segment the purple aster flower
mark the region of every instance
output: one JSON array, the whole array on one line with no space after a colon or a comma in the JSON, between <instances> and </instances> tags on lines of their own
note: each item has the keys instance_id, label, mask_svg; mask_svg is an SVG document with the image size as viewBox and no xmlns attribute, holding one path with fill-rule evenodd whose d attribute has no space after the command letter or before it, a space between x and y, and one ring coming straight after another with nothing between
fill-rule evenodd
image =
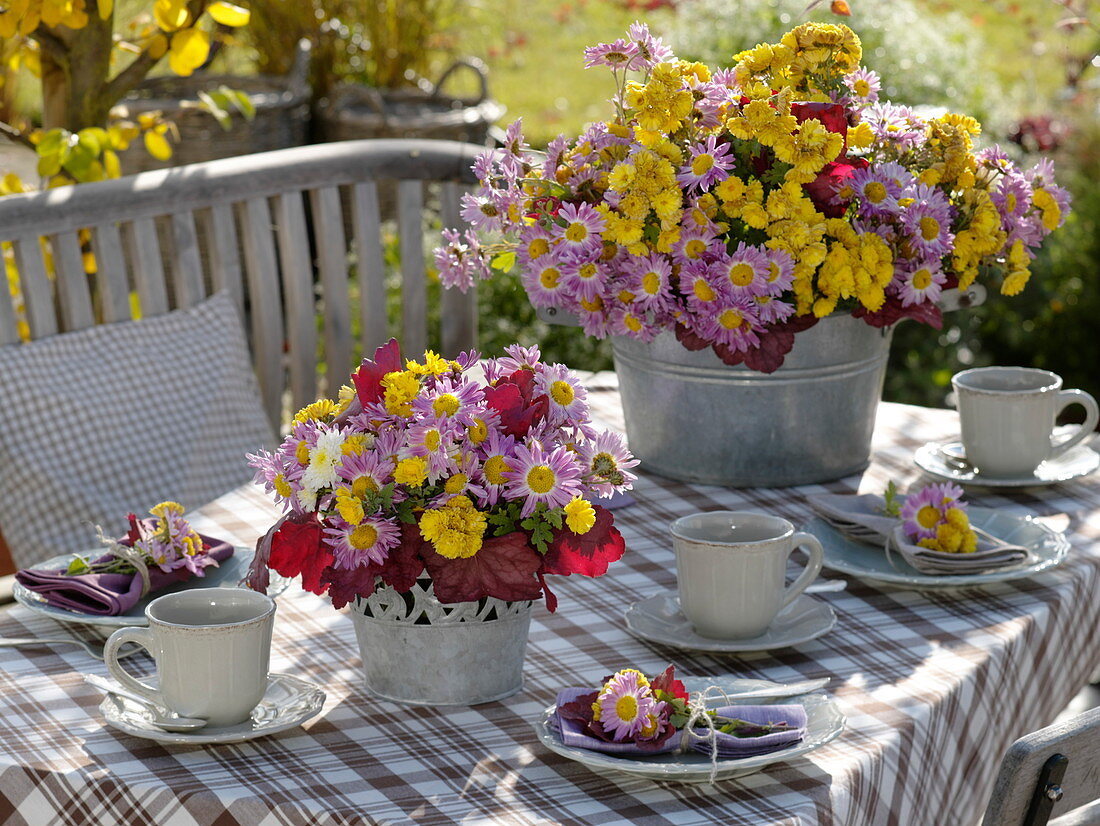
<instances>
[{"instance_id":1,"label":"purple aster flower","mask_svg":"<svg viewBox=\"0 0 1100 826\"><path fill-rule=\"evenodd\" d=\"M599 709L598 722L605 732L615 743L634 739L646 728L651 727L664 709L657 707L662 704L654 698L647 681L634 669L624 669L613 676L601 689L594 704Z\"/></svg>"},{"instance_id":2,"label":"purple aster flower","mask_svg":"<svg viewBox=\"0 0 1100 826\"><path fill-rule=\"evenodd\" d=\"M598 261L598 257L589 253L571 255L567 253L561 258L560 267L563 286L570 296L577 300L590 302L603 293L607 278L607 268Z\"/></svg>"},{"instance_id":3,"label":"purple aster flower","mask_svg":"<svg viewBox=\"0 0 1100 826\"><path fill-rule=\"evenodd\" d=\"M631 304L627 305L617 303L610 311L608 319L609 332L614 335L623 335L643 341L651 341L656 337L659 331L650 321L645 312Z\"/></svg>"},{"instance_id":4,"label":"purple aster flower","mask_svg":"<svg viewBox=\"0 0 1100 826\"><path fill-rule=\"evenodd\" d=\"M579 204L566 203L558 212L558 224L553 231L564 252L572 252L585 255L602 251L601 233L606 229L604 217L589 204L583 202Z\"/></svg>"},{"instance_id":5,"label":"purple aster flower","mask_svg":"<svg viewBox=\"0 0 1100 826\"><path fill-rule=\"evenodd\" d=\"M337 474L341 480L347 484L352 494L361 498L380 489L392 479L394 468L394 461L388 453L378 451L381 441L376 441L372 448L358 454L352 453L345 455L337 468Z\"/></svg>"},{"instance_id":6,"label":"purple aster flower","mask_svg":"<svg viewBox=\"0 0 1100 826\"><path fill-rule=\"evenodd\" d=\"M564 307L571 296L564 283L561 264L556 256L545 256L535 264L524 269L521 275L521 281L532 305L537 308L556 307Z\"/></svg>"},{"instance_id":7,"label":"purple aster flower","mask_svg":"<svg viewBox=\"0 0 1100 826\"><path fill-rule=\"evenodd\" d=\"M907 107L887 102L881 102L869 106L863 110L862 119L871 126L877 140L895 146L901 151L907 151L923 145L927 137L927 125Z\"/></svg>"},{"instance_id":8,"label":"purple aster flower","mask_svg":"<svg viewBox=\"0 0 1100 826\"><path fill-rule=\"evenodd\" d=\"M854 171L847 184L858 201L858 212L861 217L895 217L899 210L897 199L903 189L896 184L893 178L879 170L878 164Z\"/></svg>"},{"instance_id":9,"label":"purple aster flower","mask_svg":"<svg viewBox=\"0 0 1100 826\"><path fill-rule=\"evenodd\" d=\"M703 337L712 343L724 345L737 352L744 352L759 345L759 338L757 333L760 323L756 308L756 303L751 296L736 296L731 298L723 297L708 307L706 312L701 314L700 325Z\"/></svg>"},{"instance_id":10,"label":"purple aster flower","mask_svg":"<svg viewBox=\"0 0 1100 826\"><path fill-rule=\"evenodd\" d=\"M718 301L725 289L725 274L720 272L705 261L692 261L682 267L679 276L680 291L686 296L686 303L694 312L706 314Z\"/></svg>"},{"instance_id":11,"label":"purple aster flower","mask_svg":"<svg viewBox=\"0 0 1100 826\"><path fill-rule=\"evenodd\" d=\"M705 260L710 252L724 250L724 240L717 239L717 229L712 226L701 226L685 220L679 239L672 247L673 262L682 266Z\"/></svg>"},{"instance_id":12,"label":"purple aster flower","mask_svg":"<svg viewBox=\"0 0 1100 826\"><path fill-rule=\"evenodd\" d=\"M505 347L506 355L493 360L493 364L499 372L498 375L508 375L519 369L528 369L535 372L541 365L541 349L536 345L524 347L519 344L513 344Z\"/></svg>"},{"instance_id":13,"label":"purple aster flower","mask_svg":"<svg viewBox=\"0 0 1100 826\"><path fill-rule=\"evenodd\" d=\"M756 313L763 325L771 324L783 321L790 317L794 312L794 307L772 295L765 294L754 297Z\"/></svg>"},{"instance_id":14,"label":"purple aster flower","mask_svg":"<svg viewBox=\"0 0 1100 826\"><path fill-rule=\"evenodd\" d=\"M949 253L955 240L951 228L955 211L945 195L938 189L921 184L916 184L903 192L903 199L912 199L912 203L904 208L901 216L903 229L908 233L910 246L919 256L939 257Z\"/></svg>"},{"instance_id":15,"label":"purple aster flower","mask_svg":"<svg viewBox=\"0 0 1100 826\"><path fill-rule=\"evenodd\" d=\"M556 180L556 173L562 161L563 156L569 147L571 141L563 134L556 137L548 143L546 151L546 158L543 165L543 176L549 180Z\"/></svg>"},{"instance_id":16,"label":"purple aster flower","mask_svg":"<svg viewBox=\"0 0 1100 826\"><path fill-rule=\"evenodd\" d=\"M946 278L938 258L926 258L928 259L906 260L891 285L893 289L902 301L902 305L906 307L927 302L934 302L939 299Z\"/></svg>"},{"instance_id":17,"label":"purple aster flower","mask_svg":"<svg viewBox=\"0 0 1100 826\"><path fill-rule=\"evenodd\" d=\"M578 455L583 467L584 478L590 490L604 497L608 497L619 491L631 488L637 476L629 471L640 463L627 448L624 437L619 433L612 431L602 431L593 438L577 445Z\"/></svg>"},{"instance_id":18,"label":"purple aster flower","mask_svg":"<svg viewBox=\"0 0 1100 826\"><path fill-rule=\"evenodd\" d=\"M602 43L584 49L585 68L605 66L615 70L628 68L630 64L638 58L639 54L638 46L633 42L622 39L618 39L612 43Z\"/></svg>"},{"instance_id":19,"label":"purple aster flower","mask_svg":"<svg viewBox=\"0 0 1100 826\"><path fill-rule=\"evenodd\" d=\"M507 207L500 195L501 191L482 188L476 193L464 193L461 198L462 208L460 215L473 229L488 232L503 230L507 219Z\"/></svg>"},{"instance_id":20,"label":"purple aster flower","mask_svg":"<svg viewBox=\"0 0 1100 826\"><path fill-rule=\"evenodd\" d=\"M395 521L376 515L366 517L357 524L352 524L337 516L329 517L330 527L325 528L323 532L324 540L332 550L334 559L333 568L351 570L366 564L383 564L387 558L390 550L398 546L401 540L399 527Z\"/></svg>"},{"instance_id":21,"label":"purple aster flower","mask_svg":"<svg viewBox=\"0 0 1100 826\"><path fill-rule=\"evenodd\" d=\"M677 179L687 192L702 192L728 177L734 165L734 160L730 153L730 144L726 143L719 144L716 135L710 135L701 143L692 144L689 148L689 157L680 170Z\"/></svg>"},{"instance_id":22,"label":"purple aster flower","mask_svg":"<svg viewBox=\"0 0 1100 826\"><path fill-rule=\"evenodd\" d=\"M740 242L734 253L728 253L723 250L717 257L714 266L720 274L725 292L735 297L760 295L768 292L768 276L770 269L768 255L761 248Z\"/></svg>"},{"instance_id":23,"label":"purple aster flower","mask_svg":"<svg viewBox=\"0 0 1100 826\"><path fill-rule=\"evenodd\" d=\"M635 303L638 309L642 311L664 305L670 298L670 282L672 271L671 263L667 257L657 252L645 256L633 257L627 264L628 272L627 289L635 295Z\"/></svg>"},{"instance_id":24,"label":"purple aster flower","mask_svg":"<svg viewBox=\"0 0 1100 826\"><path fill-rule=\"evenodd\" d=\"M640 71L647 71L657 64L670 60L673 56L672 50L664 44L662 39L652 36L646 24L636 21L628 29L629 38L637 46L637 55L628 66L629 70Z\"/></svg>"},{"instance_id":25,"label":"purple aster flower","mask_svg":"<svg viewBox=\"0 0 1100 826\"><path fill-rule=\"evenodd\" d=\"M428 390L420 394L412 403L413 411L425 417L436 417L449 419L466 427L472 424L475 418L484 410L484 393L481 387L464 377L442 376L431 383Z\"/></svg>"},{"instance_id":26,"label":"purple aster flower","mask_svg":"<svg viewBox=\"0 0 1100 826\"><path fill-rule=\"evenodd\" d=\"M794 259L784 250L770 249L766 251L767 259L767 270L765 276L767 284L767 294L773 297L777 297L792 287L793 282Z\"/></svg>"},{"instance_id":27,"label":"purple aster flower","mask_svg":"<svg viewBox=\"0 0 1100 826\"><path fill-rule=\"evenodd\" d=\"M525 498L520 516L529 517L540 503L552 508L565 506L574 496L582 495L581 470L573 454L566 447L557 447L547 452L537 444L526 445L517 444L509 463L513 468L503 474L509 481L506 490L510 498Z\"/></svg>"},{"instance_id":28,"label":"purple aster flower","mask_svg":"<svg viewBox=\"0 0 1100 826\"><path fill-rule=\"evenodd\" d=\"M965 511L968 505L962 500L963 491L959 486L949 483L928 484L918 492L907 495L901 514L905 532L912 541L935 538L936 527L946 518L947 509L956 508Z\"/></svg>"},{"instance_id":29,"label":"purple aster flower","mask_svg":"<svg viewBox=\"0 0 1100 826\"><path fill-rule=\"evenodd\" d=\"M488 279L492 273L489 261L481 247L479 238L471 229L462 234L456 229L446 229L441 232L445 243L434 251L434 261L439 273L441 283L446 287L457 287L463 294L478 281Z\"/></svg>"},{"instance_id":30,"label":"purple aster flower","mask_svg":"<svg viewBox=\"0 0 1100 826\"><path fill-rule=\"evenodd\" d=\"M864 67L862 67L844 76L844 82L849 92L849 97L852 102L862 105L877 103L881 85L880 77L875 71Z\"/></svg>"},{"instance_id":31,"label":"purple aster flower","mask_svg":"<svg viewBox=\"0 0 1100 826\"><path fill-rule=\"evenodd\" d=\"M536 385L547 397L549 403L548 421L557 426L583 423L589 416L589 407L587 401L587 391L578 378L568 367L562 364L556 364L547 367L536 376Z\"/></svg>"}]
</instances>

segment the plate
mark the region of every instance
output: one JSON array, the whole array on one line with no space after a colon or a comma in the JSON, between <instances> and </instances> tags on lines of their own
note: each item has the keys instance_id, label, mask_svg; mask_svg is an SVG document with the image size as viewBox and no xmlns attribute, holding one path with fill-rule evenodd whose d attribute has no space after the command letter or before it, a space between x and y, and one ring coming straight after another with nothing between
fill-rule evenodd
<instances>
[{"instance_id":1,"label":"plate","mask_svg":"<svg viewBox=\"0 0 1100 826\"><path fill-rule=\"evenodd\" d=\"M636 636L671 647L726 653L763 651L791 646L817 638L832 629L836 623L836 614L828 604L804 594L779 612L767 630L761 635L752 639L730 640L712 639L698 635L680 609L679 599L675 595L661 594L631 604L625 616L627 627Z\"/></svg>"},{"instance_id":2,"label":"plate","mask_svg":"<svg viewBox=\"0 0 1100 826\"><path fill-rule=\"evenodd\" d=\"M896 554L888 558L881 546L852 541L830 526L822 518L813 518L800 529L813 534L822 542L824 550L824 566L861 579L897 585L925 587L952 587L975 586L1029 577L1039 572L1053 568L1064 560L1071 546L1065 536L1029 516L1021 517L1000 510L972 506L967 510L972 524L1010 543L1023 546L1032 553L1031 561L1014 567L963 575L936 575L924 574L911 567Z\"/></svg>"},{"instance_id":3,"label":"plate","mask_svg":"<svg viewBox=\"0 0 1100 826\"><path fill-rule=\"evenodd\" d=\"M557 709L551 705L534 724L538 739L551 751L597 771L610 769L645 778L685 783L710 783L711 761L709 757L697 752L636 756L613 755L564 745L556 731L547 723ZM806 737L799 743L772 753L736 759L718 759L716 782L753 774L774 763L785 762L813 751L835 739L844 729L845 719L834 700L821 692L783 700L783 704L802 704L808 717ZM730 692L777 686L773 681L724 677L685 677L682 681L689 692L701 691L712 684ZM760 704L750 700L746 704Z\"/></svg>"},{"instance_id":4,"label":"plate","mask_svg":"<svg viewBox=\"0 0 1100 826\"><path fill-rule=\"evenodd\" d=\"M262 700L253 711L250 720L231 726L208 727L192 732L169 732L155 726L148 708L145 704L109 693L99 707L109 725L134 736L159 742L182 745L194 745L241 742L281 732L297 726L319 713L325 701L325 691L312 683L284 674L269 674L267 689Z\"/></svg>"},{"instance_id":5,"label":"plate","mask_svg":"<svg viewBox=\"0 0 1100 826\"><path fill-rule=\"evenodd\" d=\"M106 616L82 613L49 605L44 597L18 583L14 583L13 592L14 599L35 613L65 623L77 623L100 628L105 634L122 627L145 626L149 623L144 614L145 607L154 599L165 594L196 588L225 587L235 585L245 577L255 551L247 547L235 547L233 556L223 562L216 568L207 569L203 578L195 577L160 590L143 598L128 612L118 615ZM54 557L39 563L36 568L65 568L75 556L82 556L87 560L101 555L100 550L83 554L67 554ZM272 572L268 594L274 598L286 590L291 581Z\"/></svg>"},{"instance_id":6,"label":"plate","mask_svg":"<svg viewBox=\"0 0 1100 826\"><path fill-rule=\"evenodd\" d=\"M1007 488L1051 485L1069 481L1091 474L1100 466L1100 454L1086 446L1078 445L1059 456L1041 463L1032 474L1018 477L989 477L972 468L963 469L953 465L944 457L944 450L959 456L965 456L961 442L942 443L930 442L918 449L914 456L915 463L930 476L960 484L998 488Z\"/></svg>"}]
</instances>

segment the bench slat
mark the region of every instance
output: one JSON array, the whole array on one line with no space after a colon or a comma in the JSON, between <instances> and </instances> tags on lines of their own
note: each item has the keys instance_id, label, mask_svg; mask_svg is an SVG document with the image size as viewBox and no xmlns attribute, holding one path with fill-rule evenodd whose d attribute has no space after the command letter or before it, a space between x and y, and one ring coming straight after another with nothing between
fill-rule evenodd
<instances>
[{"instance_id":1,"label":"bench slat","mask_svg":"<svg viewBox=\"0 0 1100 826\"><path fill-rule=\"evenodd\" d=\"M128 321L131 317L127 274L119 228L114 222L92 227L92 247L96 262L96 281L98 288L104 322Z\"/></svg>"},{"instance_id":2,"label":"bench slat","mask_svg":"<svg viewBox=\"0 0 1100 826\"><path fill-rule=\"evenodd\" d=\"M58 333L57 318L54 308L51 284L46 274L45 265L40 237L35 234L12 240L13 247L27 319L33 339L40 338Z\"/></svg>"},{"instance_id":3,"label":"bench slat","mask_svg":"<svg viewBox=\"0 0 1100 826\"><path fill-rule=\"evenodd\" d=\"M352 342L349 302L349 283L347 269L347 249L339 189L334 186L310 191L310 197L317 249L318 266L323 294L327 396L334 397L341 385L347 381L352 367Z\"/></svg>"},{"instance_id":4,"label":"bench slat","mask_svg":"<svg viewBox=\"0 0 1100 826\"><path fill-rule=\"evenodd\" d=\"M282 354L284 327L280 305L278 275L270 209L266 197L257 197L246 200L243 205L243 234L246 272L250 299L251 325L253 354L263 405L277 433L281 428L282 396L284 377Z\"/></svg>"},{"instance_id":5,"label":"bench slat","mask_svg":"<svg viewBox=\"0 0 1100 826\"><path fill-rule=\"evenodd\" d=\"M18 324L15 312L13 299L8 286L6 268L6 251L10 245L6 243L0 243L0 271L3 271L3 280L0 284L0 346L15 344L19 342Z\"/></svg>"},{"instance_id":6,"label":"bench slat","mask_svg":"<svg viewBox=\"0 0 1100 826\"><path fill-rule=\"evenodd\" d=\"M441 332L443 356L452 357L461 351L476 348L478 339L478 308L477 287L476 283L464 294L457 289L443 289L441 293ZM442 185L441 198L441 215L443 227L463 231L468 227L461 217L461 200L462 189L457 183L447 182Z\"/></svg>"},{"instance_id":7,"label":"bench slat","mask_svg":"<svg viewBox=\"0 0 1100 826\"><path fill-rule=\"evenodd\" d=\"M295 192L277 197L275 201L275 214L286 309L291 399L292 410L297 410L317 399L316 365L317 345L314 292L311 277L309 247L302 196Z\"/></svg>"},{"instance_id":8,"label":"bench slat","mask_svg":"<svg viewBox=\"0 0 1100 826\"><path fill-rule=\"evenodd\" d=\"M169 310L162 255L155 222L149 218L141 218L123 226L123 235L129 251L129 257L134 273L134 278L143 316L148 317L165 313Z\"/></svg>"},{"instance_id":9,"label":"bench slat","mask_svg":"<svg viewBox=\"0 0 1100 826\"><path fill-rule=\"evenodd\" d=\"M213 286L216 291L227 290L234 300L243 316L244 298L237 232L232 206L227 203L215 205L199 213L199 220L209 244L208 252Z\"/></svg>"},{"instance_id":10,"label":"bench slat","mask_svg":"<svg viewBox=\"0 0 1100 826\"><path fill-rule=\"evenodd\" d=\"M188 212L174 213L171 217L172 235L174 243L174 293L177 308L192 307L205 297L201 259L194 216L189 210Z\"/></svg>"},{"instance_id":11,"label":"bench slat","mask_svg":"<svg viewBox=\"0 0 1100 826\"><path fill-rule=\"evenodd\" d=\"M364 355L368 356L388 340L388 327L384 261L381 243L381 224L376 183L370 181L354 185L352 192L352 202L354 237L360 295L360 310Z\"/></svg>"},{"instance_id":12,"label":"bench slat","mask_svg":"<svg viewBox=\"0 0 1100 826\"><path fill-rule=\"evenodd\" d=\"M72 231L49 236L56 276L56 289L63 329L69 331L84 329L95 325L95 320L88 280L78 235Z\"/></svg>"},{"instance_id":13,"label":"bench slat","mask_svg":"<svg viewBox=\"0 0 1100 826\"><path fill-rule=\"evenodd\" d=\"M398 224L402 280L402 351L412 358L419 359L427 347L427 291L422 231L423 185L421 180L400 180L398 184Z\"/></svg>"}]
</instances>

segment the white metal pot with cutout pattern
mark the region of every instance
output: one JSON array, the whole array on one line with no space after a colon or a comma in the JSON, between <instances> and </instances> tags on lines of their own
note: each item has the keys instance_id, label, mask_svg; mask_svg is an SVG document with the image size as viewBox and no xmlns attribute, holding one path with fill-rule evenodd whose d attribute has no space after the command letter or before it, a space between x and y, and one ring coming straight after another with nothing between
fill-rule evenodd
<instances>
[{"instance_id":1,"label":"white metal pot with cutout pattern","mask_svg":"<svg viewBox=\"0 0 1100 826\"><path fill-rule=\"evenodd\" d=\"M446 605L436 599L430 580L422 579L406 595L381 585L368 599L358 598L350 609L362 658L366 691L377 697L413 705L452 706L474 705L498 700L518 692L522 686L524 658L530 622L531 601L510 602L492 598Z\"/></svg>"}]
</instances>

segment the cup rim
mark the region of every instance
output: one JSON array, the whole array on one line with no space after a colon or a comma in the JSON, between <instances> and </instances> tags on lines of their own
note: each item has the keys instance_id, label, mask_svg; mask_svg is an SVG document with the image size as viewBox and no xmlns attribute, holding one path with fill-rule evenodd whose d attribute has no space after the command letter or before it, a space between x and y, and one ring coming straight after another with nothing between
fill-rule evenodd
<instances>
[{"instance_id":1,"label":"cup rim","mask_svg":"<svg viewBox=\"0 0 1100 826\"><path fill-rule=\"evenodd\" d=\"M275 613L277 605L274 599L268 595L245 588L236 588L216 587L181 591L160 596L150 602L145 609L145 615L151 626L155 624L162 627L180 629L231 629L263 621L269 618ZM213 592L231 593L238 595L242 593L265 599L268 603L263 613L248 619L232 622L201 625L171 622L154 616L153 609L161 602L189 595L204 594L209 594Z\"/></svg>"},{"instance_id":2,"label":"cup rim","mask_svg":"<svg viewBox=\"0 0 1100 826\"><path fill-rule=\"evenodd\" d=\"M968 369L955 374L952 378L952 384L957 393L960 389L968 393L996 396L1009 396L1036 395L1059 390L1062 385L1062 377L1051 371L1039 368L1016 366L988 366ZM1039 387L1024 389L1001 389L978 387L966 382L976 375L988 375L996 372L1011 374L1026 374L1046 377L1046 383Z\"/></svg>"},{"instance_id":3,"label":"cup rim","mask_svg":"<svg viewBox=\"0 0 1100 826\"><path fill-rule=\"evenodd\" d=\"M768 542L772 542L793 536L795 529L794 524L782 517L757 511L720 510L700 511L677 518L668 527L670 534L675 538L691 542L716 545L726 547L744 547ZM783 524L783 530L775 535L762 539L739 541L734 541L703 539L687 535L682 532L682 525L690 520L705 516L715 515L726 515L730 517L747 516L771 520Z\"/></svg>"}]
</instances>

